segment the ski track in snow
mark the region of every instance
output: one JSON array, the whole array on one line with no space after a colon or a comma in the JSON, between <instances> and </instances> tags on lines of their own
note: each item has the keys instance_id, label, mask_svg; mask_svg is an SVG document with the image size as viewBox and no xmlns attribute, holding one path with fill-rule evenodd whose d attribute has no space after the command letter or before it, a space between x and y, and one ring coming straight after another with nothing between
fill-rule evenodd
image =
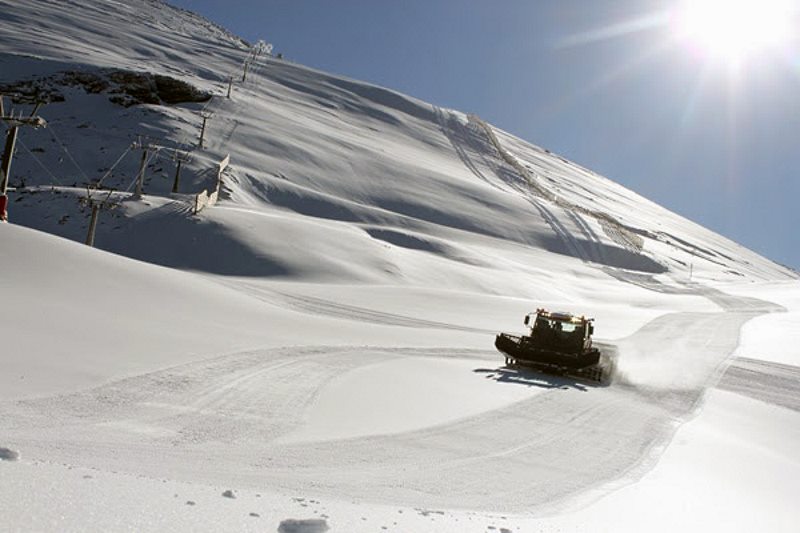
<instances>
[{"instance_id":1,"label":"ski track in snow","mask_svg":"<svg viewBox=\"0 0 800 533\"><path fill-rule=\"evenodd\" d=\"M277 293L288 307L301 311L351 320L386 325L390 325L413 328L426 328L452 330L480 333L494 334L493 331L467 327L454 324L421 319L336 302L314 297L294 295L287 293Z\"/></svg>"},{"instance_id":2,"label":"ski track in snow","mask_svg":"<svg viewBox=\"0 0 800 533\"><path fill-rule=\"evenodd\" d=\"M583 261L587 261L588 257L583 248L571 232L569 232L562 222L554 215L552 211L545 206L543 201L530 196L528 199L533 206L537 209L543 218L566 247L569 254L575 257L579 258Z\"/></svg>"},{"instance_id":3,"label":"ski track in snow","mask_svg":"<svg viewBox=\"0 0 800 533\"><path fill-rule=\"evenodd\" d=\"M501 176L499 181L491 178L488 174L481 170L479 164L474 160L479 156L484 166L489 166L488 155L489 151L487 146L483 146L477 138L474 130L465 125L452 113L437 106L433 106L435 117L440 128L454 149L458 157L464 165L475 177L491 186L500 190L507 190ZM499 159L491 162L496 166L500 161Z\"/></svg>"},{"instance_id":4,"label":"ski track in snow","mask_svg":"<svg viewBox=\"0 0 800 533\"><path fill-rule=\"evenodd\" d=\"M248 294L270 304L302 312L341 319L374 324L414 328L450 330L495 335L495 331L424 319L328 300L322 298L269 289L261 285L255 285L244 282L227 282L223 280L216 280L234 288L246 288Z\"/></svg>"},{"instance_id":5,"label":"ski track in snow","mask_svg":"<svg viewBox=\"0 0 800 533\"><path fill-rule=\"evenodd\" d=\"M434 507L513 511L558 511L636 479L652 466L681 421L687 419L698 406L706 389L718 380L722 364L736 347L739 328L751 318L778 307L755 299L734 297L703 289L727 311L719 313L675 313L659 317L628 338L618 341L621 377L612 387L595 387L563 378L483 367L481 362L496 356L492 352L454 348L426 349L398 347L328 346L291 347L234 354L125 379L73 394L0 404L0 426L6 439L30 458L156 476L166 467L179 479L260 487L266 483L275 489L388 503ZM280 440L302 425L302 416L331 379L380 360L408 357L475 359L475 372L503 387L525 387L535 392L522 400L503 407L413 431L329 441L287 442ZM745 388L740 361L728 370L722 387ZM199 471L193 466L200 460L217 466Z\"/></svg>"},{"instance_id":6,"label":"ski track in snow","mask_svg":"<svg viewBox=\"0 0 800 533\"><path fill-rule=\"evenodd\" d=\"M459 158L474 176L482 181L501 190L513 190L522 194L537 210L565 247L569 254L585 262L590 260L600 263L607 263L606 254L600 238L588 225L578 213L568 210L564 210L577 229L586 237L586 247L578 241L551 209L547 208L543 200L535 196L523 177L498 156L488 141L483 146L479 141L480 133L476 133L452 114L434 105L436 121L456 152ZM471 152L480 155L484 166L491 168L497 179L491 179L480 168Z\"/></svg>"},{"instance_id":7,"label":"ski track in snow","mask_svg":"<svg viewBox=\"0 0 800 533\"><path fill-rule=\"evenodd\" d=\"M762 401L800 412L800 368L779 363L737 357L733 359L720 380L718 388L738 393Z\"/></svg>"}]
</instances>

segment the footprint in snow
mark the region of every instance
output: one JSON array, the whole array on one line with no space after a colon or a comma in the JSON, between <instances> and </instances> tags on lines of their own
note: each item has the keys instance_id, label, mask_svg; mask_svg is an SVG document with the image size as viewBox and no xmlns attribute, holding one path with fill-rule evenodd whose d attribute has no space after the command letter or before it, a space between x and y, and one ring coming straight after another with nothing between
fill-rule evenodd
<instances>
[{"instance_id":1,"label":"footprint in snow","mask_svg":"<svg viewBox=\"0 0 800 533\"><path fill-rule=\"evenodd\" d=\"M329 527L326 520L318 519L286 519L281 522L278 528L278 533L323 533L328 531Z\"/></svg>"},{"instance_id":2,"label":"footprint in snow","mask_svg":"<svg viewBox=\"0 0 800 533\"><path fill-rule=\"evenodd\" d=\"M0 461L15 461L20 457L18 452L4 447L0 447Z\"/></svg>"}]
</instances>

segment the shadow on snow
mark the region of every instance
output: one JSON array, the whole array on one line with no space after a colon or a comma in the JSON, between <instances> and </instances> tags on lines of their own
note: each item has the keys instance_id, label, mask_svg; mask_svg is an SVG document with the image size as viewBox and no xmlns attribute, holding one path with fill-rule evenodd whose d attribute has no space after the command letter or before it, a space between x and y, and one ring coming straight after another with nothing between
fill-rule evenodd
<instances>
[{"instance_id":1,"label":"shadow on snow","mask_svg":"<svg viewBox=\"0 0 800 533\"><path fill-rule=\"evenodd\" d=\"M519 368L499 367L494 369L482 368L477 368L472 371L479 374L484 374L486 379L490 379L502 383L506 383L530 387L536 387L550 389L576 389L582 391L586 391L591 388L596 388L602 386L599 384L581 381L568 376L548 374L527 368Z\"/></svg>"}]
</instances>

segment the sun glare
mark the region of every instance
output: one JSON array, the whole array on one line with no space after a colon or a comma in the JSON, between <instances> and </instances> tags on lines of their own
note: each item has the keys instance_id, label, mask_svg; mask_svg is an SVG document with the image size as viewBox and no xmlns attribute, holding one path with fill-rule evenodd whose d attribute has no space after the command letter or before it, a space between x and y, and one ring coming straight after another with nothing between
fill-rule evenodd
<instances>
[{"instance_id":1,"label":"sun glare","mask_svg":"<svg viewBox=\"0 0 800 533\"><path fill-rule=\"evenodd\" d=\"M732 62L739 62L757 52L786 45L791 40L792 0L686 0L681 2L673 19L673 31L680 40L688 43L706 54Z\"/></svg>"}]
</instances>

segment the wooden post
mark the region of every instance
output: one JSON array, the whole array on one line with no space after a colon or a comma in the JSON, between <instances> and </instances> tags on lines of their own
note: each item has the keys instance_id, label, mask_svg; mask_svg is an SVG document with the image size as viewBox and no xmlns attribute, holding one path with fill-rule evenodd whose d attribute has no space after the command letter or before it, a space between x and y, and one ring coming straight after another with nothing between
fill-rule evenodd
<instances>
[{"instance_id":1,"label":"wooden post","mask_svg":"<svg viewBox=\"0 0 800 533\"><path fill-rule=\"evenodd\" d=\"M172 190L173 193L178 193L179 189L179 184L181 167L183 160L179 159L178 158L177 163L176 173L175 175L174 182Z\"/></svg>"},{"instance_id":2,"label":"wooden post","mask_svg":"<svg viewBox=\"0 0 800 533\"><path fill-rule=\"evenodd\" d=\"M200 135L198 148L203 149L204 147L204 136L206 128L207 120L213 116L213 113L205 111L203 111L201 116L203 120Z\"/></svg>"},{"instance_id":3,"label":"wooden post","mask_svg":"<svg viewBox=\"0 0 800 533\"><path fill-rule=\"evenodd\" d=\"M137 178L136 192L135 196L140 198L143 194L143 185L144 177L146 170L147 159L148 153L148 146L142 146L143 151L139 171Z\"/></svg>"},{"instance_id":4,"label":"wooden post","mask_svg":"<svg viewBox=\"0 0 800 533\"><path fill-rule=\"evenodd\" d=\"M189 161L190 157L189 152L180 152L176 148L174 158L177 164L173 187L172 190L173 193L179 193L179 186L180 174L183 162Z\"/></svg>"},{"instance_id":5,"label":"wooden post","mask_svg":"<svg viewBox=\"0 0 800 533\"><path fill-rule=\"evenodd\" d=\"M96 228L97 221L100 208L100 204L92 202L92 209L91 218L89 226L85 244L93 248L94 243Z\"/></svg>"},{"instance_id":6,"label":"wooden post","mask_svg":"<svg viewBox=\"0 0 800 533\"><path fill-rule=\"evenodd\" d=\"M230 99L231 97L232 86L233 80L233 76L229 76L227 92L227 98Z\"/></svg>"},{"instance_id":7,"label":"wooden post","mask_svg":"<svg viewBox=\"0 0 800 533\"><path fill-rule=\"evenodd\" d=\"M249 62L248 60L245 60L243 70L242 82L244 82L246 81L247 71L248 73Z\"/></svg>"},{"instance_id":8,"label":"wooden post","mask_svg":"<svg viewBox=\"0 0 800 533\"><path fill-rule=\"evenodd\" d=\"M174 180L174 182L172 190L173 193L178 193L179 187L180 174L182 162L182 160L178 158L177 163L176 172Z\"/></svg>"},{"instance_id":9,"label":"wooden post","mask_svg":"<svg viewBox=\"0 0 800 533\"><path fill-rule=\"evenodd\" d=\"M201 128L199 143L199 147L202 149L204 146L204 136L206 125L208 119L207 115L202 117L203 120Z\"/></svg>"}]
</instances>

